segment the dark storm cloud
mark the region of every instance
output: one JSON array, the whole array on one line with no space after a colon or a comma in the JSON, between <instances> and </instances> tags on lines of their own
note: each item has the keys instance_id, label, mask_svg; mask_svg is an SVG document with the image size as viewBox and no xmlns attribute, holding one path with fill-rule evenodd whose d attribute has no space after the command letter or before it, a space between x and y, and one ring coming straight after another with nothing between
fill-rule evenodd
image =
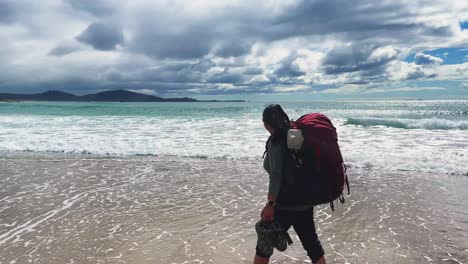
<instances>
[{"instance_id":1,"label":"dark storm cloud","mask_svg":"<svg viewBox=\"0 0 468 264\"><path fill-rule=\"evenodd\" d=\"M408 8L404 2L394 2L341 1L337 2L320 0L318 1L303 1L289 9L284 10L278 17L268 17L257 20L250 18L245 24L242 15L238 14L239 19L233 28L234 39L254 39L266 41L282 40L290 37L327 36L335 36L339 39L353 43L351 48L347 47L333 50L327 54L323 67L326 74L341 74L351 72L363 72L362 75L371 78L374 73L377 80L381 77L386 65L397 58L397 55L376 57L370 58L371 52L386 43L397 45L405 41L417 43L421 39L427 39L453 36L455 33L452 27L434 24L424 24L407 18L417 17L418 13ZM207 55L216 42L211 40L223 37L214 32L205 32L207 41L201 47L196 45L190 48L191 53L181 49L176 45L180 52L167 52L170 58L177 54L179 58L193 58ZM216 49L215 54L222 57L241 56L250 50L251 45L237 42L228 42L232 44ZM290 62L284 62L274 71L275 77L288 77L293 78L303 76L304 72ZM184 39L183 34L177 37ZM180 54L187 54L190 56L184 56ZM199 43L196 38L194 43ZM205 27L208 31L211 27ZM188 34L184 36L191 38Z\"/></svg>"},{"instance_id":2,"label":"dark storm cloud","mask_svg":"<svg viewBox=\"0 0 468 264\"><path fill-rule=\"evenodd\" d=\"M15 21L16 16L17 8L14 3L16 1L3 0L1 1L0 2L0 23L11 23Z\"/></svg>"},{"instance_id":3,"label":"dark storm cloud","mask_svg":"<svg viewBox=\"0 0 468 264\"><path fill-rule=\"evenodd\" d=\"M224 43L217 49L215 54L218 56L223 57L236 57L244 55L249 53L251 48L251 43L239 43L239 40L236 40L236 41Z\"/></svg>"},{"instance_id":4,"label":"dark storm cloud","mask_svg":"<svg viewBox=\"0 0 468 264\"><path fill-rule=\"evenodd\" d=\"M342 47L336 48L329 52L323 62L322 66L324 69L326 74L338 74L350 72L365 71L371 71L368 73L374 73L378 74L384 70L384 66L391 61L397 59L397 54L392 52L391 50L380 52L378 52L378 48L373 45L355 45L351 47Z\"/></svg>"},{"instance_id":5,"label":"dark storm cloud","mask_svg":"<svg viewBox=\"0 0 468 264\"><path fill-rule=\"evenodd\" d=\"M294 52L293 54L284 59L280 64L280 65L274 72L274 74L278 77L292 77L290 78L298 77L302 76L306 74L306 72L298 67L298 65L294 64L294 61L298 58L296 54Z\"/></svg>"},{"instance_id":6,"label":"dark storm cloud","mask_svg":"<svg viewBox=\"0 0 468 264\"><path fill-rule=\"evenodd\" d=\"M263 70L260 68L254 67L250 67L246 69L245 68L244 74L247 75L258 75L263 73Z\"/></svg>"},{"instance_id":7,"label":"dark storm cloud","mask_svg":"<svg viewBox=\"0 0 468 264\"><path fill-rule=\"evenodd\" d=\"M202 82L206 72L216 65L210 60L203 60L193 63L175 63L144 70L133 77L137 80L164 82L188 83L195 82Z\"/></svg>"},{"instance_id":8,"label":"dark storm cloud","mask_svg":"<svg viewBox=\"0 0 468 264\"><path fill-rule=\"evenodd\" d=\"M209 12L203 15L197 13L191 14L185 10L180 5L174 4L166 11L155 8L137 11L139 18L130 26L134 36L129 44L129 50L147 55L156 58L169 59L199 59L211 54L217 57L227 58L232 57L239 57L250 53L253 44L262 37L257 35L262 32L253 32L247 28L250 23L263 23L263 19L246 5L240 7L224 8L216 12ZM189 13L185 20L181 19L184 12ZM211 9L207 6L206 10Z\"/></svg>"},{"instance_id":9,"label":"dark storm cloud","mask_svg":"<svg viewBox=\"0 0 468 264\"><path fill-rule=\"evenodd\" d=\"M315 1L303 0L299 4L284 12L279 17L275 19L271 26L266 28L265 33L270 39L284 38L291 36L318 35L340 34L347 39L361 40L366 39L372 39L377 40L376 36L380 36L383 39L391 39L402 42L401 35L409 35L417 33L419 39L422 35L437 36L450 36L455 33L451 27L434 24L424 24L411 19L417 17L418 13L410 8L405 2L391 1L337 1L321 0ZM392 31L395 35L389 35Z\"/></svg>"},{"instance_id":10,"label":"dark storm cloud","mask_svg":"<svg viewBox=\"0 0 468 264\"><path fill-rule=\"evenodd\" d=\"M0 37L7 40L0 51L0 90L8 85L8 80L16 79L18 88L22 81L28 89L48 87L74 89L102 89L106 88L153 89L169 94L184 91L209 93L246 92L256 91L263 92L275 91L275 86L299 85L358 84L362 85L389 82L389 78L419 80L438 77L429 71L434 67L443 67L441 59L419 52L442 46L446 43L466 43L466 37L462 36L457 18L466 20L468 7L459 2L454 10L455 2L447 2L423 0L417 2L405 1L372 1L368 0L350 1L311 0L287 1L240 1L233 3L209 2L190 5L183 1L138 1L118 2L107 0L62 0L22 1L0 0ZM413 63L399 67L397 62L417 52ZM47 82L34 82L38 75ZM29 65L20 65L15 62L31 61ZM31 58L36 58L43 67L37 65Z\"/></svg>"},{"instance_id":11,"label":"dark storm cloud","mask_svg":"<svg viewBox=\"0 0 468 264\"><path fill-rule=\"evenodd\" d=\"M90 93L95 91L101 87L106 85L100 81L96 80L86 79L82 77L65 77L58 80L51 81L19 82L9 82L2 86L1 91L8 93L21 93L28 94L39 93L44 92L50 90L58 90L72 93L77 94Z\"/></svg>"},{"instance_id":12,"label":"dark storm cloud","mask_svg":"<svg viewBox=\"0 0 468 264\"><path fill-rule=\"evenodd\" d=\"M208 80L209 83L233 83L231 84L241 83L245 81L246 79L244 75L239 73L232 73L226 68L224 72L211 76Z\"/></svg>"},{"instance_id":13,"label":"dark storm cloud","mask_svg":"<svg viewBox=\"0 0 468 264\"><path fill-rule=\"evenodd\" d=\"M86 30L76 37L77 40L83 43L88 44L99 50L111 50L115 49L117 45L123 43L124 39L123 34L121 29L114 25L97 22L92 24L88 26Z\"/></svg>"},{"instance_id":14,"label":"dark storm cloud","mask_svg":"<svg viewBox=\"0 0 468 264\"><path fill-rule=\"evenodd\" d=\"M114 83L116 82L129 83L151 84L155 82L162 83L177 83L181 84L192 83L201 83L209 76L207 72L213 67L215 67L215 63L209 60L202 60L191 63L176 62L172 63L162 64L158 66L148 66L129 64L122 67L114 68L110 69L103 73L104 80Z\"/></svg>"},{"instance_id":15,"label":"dark storm cloud","mask_svg":"<svg viewBox=\"0 0 468 264\"><path fill-rule=\"evenodd\" d=\"M169 28L159 28L156 21L143 21L139 27L135 28L135 35L134 39L130 45L130 49L137 52L145 54L152 57L159 58L191 59L200 58L208 54L211 50L213 43L214 36L210 29L209 25L200 24L196 25L190 25L177 31L173 31Z\"/></svg>"},{"instance_id":16,"label":"dark storm cloud","mask_svg":"<svg viewBox=\"0 0 468 264\"><path fill-rule=\"evenodd\" d=\"M449 26L443 25L445 26L440 26L422 27L423 29L421 33L422 33L425 35L434 36L445 37L449 37L454 35L454 28Z\"/></svg>"},{"instance_id":17,"label":"dark storm cloud","mask_svg":"<svg viewBox=\"0 0 468 264\"><path fill-rule=\"evenodd\" d=\"M318 1L303 1L293 7L285 9L276 16L255 16L254 12L246 13L244 9L236 9L230 10L229 15L204 18L182 24L176 18L149 10L136 20L136 26L132 27L133 37L131 43L126 43L128 51L135 52L159 59L174 59L179 60L203 58L213 52L214 56L225 57L238 57L249 53L255 41L271 41L282 40L292 37L306 37L316 35L320 36L335 35L340 39L354 43L355 48L349 54L340 54L335 49L327 55L327 60L323 68L327 74L339 74L349 72L364 71L380 73L384 65L396 58L384 58L380 60L368 60L369 51L360 51L361 43L370 42L376 46L386 42L393 43L401 42L402 38L409 39L409 36L420 35L439 35L448 36L454 34L449 27L430 26L402 19L416 14L402 3L386 3L362 1L358 2L342 1L337 2L322 0ZM293 78L302 76L306 73L291 63L284 63L274 71L278 77L289 77ZM232 75L221 80L239 80ZM375 66L379 71L370 71ZM221 78L212 76L211 80ZM97 10L107 10L105 7ZM181 80L179 75L176 80Z\"/></svg>"},{"instance_id":18,"label":"dark storm cloud","mask_svg":"<svg viewBox=\"0 0 468 264\"><path fill-rule=\"evenodd\" d=\"M49 55L54 56L60 57L63 56L70 54L81 49L80 45L71 43L63 43L61 44L60 44L56 47L51 50L50 49Z\"/></svg>"},{"instance_id":19,"label":"dark storm cloud","mask_svg":"<svg viewBox=\"0 0 468 264\"><path fill-rule=\"evenodd\" d=\"M178 65L175 66L171 65L169 66L163 66L155 68L141 69L135 72L126 75L113 73L109 76L114 76L112 80L117 80L116 76L123 81L128 82L138 82L142 83L161 82L175 82L179 83L192 82L200 82L201 75L199 72L187 70L188 69Z\"/></svg>"},{"instance_id":20,"label":"dark storm cloud","mask_svg":"<svg viewBox=\"0 0 468 264\"><path fill-rule=\"evenodd\" d=\"M295 66L290 63L288 64L284 64L276 70L274 72L277 76L282 77L297 77L302 76L306 74L306 72Z\"/></svg>"},{"instance_id":21,"label":"dark storm cloud","mask_svg":"<svg viewBox=\"0 0 468 264\"><path fill-rule=\"evenodd\" d=\"M33 28L34 26L33 18L36 14L41 12L40 2L30 1L6 0L0 0L0 24L5 24L10 25L14 24L21 25L27 25Z\"/></svg>"},{"instance_id":22,"label":"dark storm cloud","mask_svg":"<svg viewBox=\"0 0 468 264\"><path fill-rule=\"evenodd\" d=\"M210 60L202 60L194 64L187 66L195 71L204 72L206 72L216 65L215 63Z\"/></svg>"},{"instance_id":23,"label":"dark storm cloud","mask_svg":"<svg viewBox=\"0 0 468 264\"><path fill-rule=\"evenodd\" d=\"M370 83L369 81L359 80L355 81L353 81L346 83L349 84L362 85L366 85Z\"/></svg>"},{"instance_id":24,"label":"dark storm cloud","mask_svg":"<svg viewBox=\"0 0 468 264\"><path fill-rule=\"evenodd\" d=\"M73 7L73 9L80 10L87 12L96 16L102 16L110 14L118 7L118 3L100 0L65 0L69 5Z\"/></svg>"}]
</instances>

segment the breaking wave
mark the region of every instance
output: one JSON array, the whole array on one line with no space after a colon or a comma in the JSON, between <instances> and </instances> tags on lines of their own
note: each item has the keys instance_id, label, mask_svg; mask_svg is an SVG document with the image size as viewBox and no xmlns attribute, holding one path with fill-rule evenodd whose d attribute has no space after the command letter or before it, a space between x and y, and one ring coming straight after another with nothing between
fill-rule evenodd
<instances>
[{"instance_id":1,"label":"breaking wave","mask_svg":"<svg viewBox=\"0 0 468 264\"><path fill-rule=\"evenodd\" d=\"M395 119L388 119L366 118L348 118L345 123L345 125L354 125L366 127L376 126L380 126L396 128L409 129L416 129L439 130L468 130L468 121L464 121L460 120L457 121L444 119L435 118L425 119L416 119L418 120L408 119L401 120Z\"/></svg>"}]
</instances>

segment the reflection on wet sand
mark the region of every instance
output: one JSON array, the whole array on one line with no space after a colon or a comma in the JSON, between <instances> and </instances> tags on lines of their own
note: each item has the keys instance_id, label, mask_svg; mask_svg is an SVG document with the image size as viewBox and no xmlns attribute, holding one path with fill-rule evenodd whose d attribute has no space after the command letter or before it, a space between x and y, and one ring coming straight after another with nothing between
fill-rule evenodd
<instances>
[{"instance_id":1,"label":"reflection on wet sand","mask_svg":"<svg viewBox=\"0 0 468 264\"><path fill-rule=\"evenodd\" d=\"M72 156L54 156L19 155L0 158L0 264L17 263L251 263L256 239L253 227L264 201L267 179L260 161L239 161L144 157L140 158L87 158ZM337 205L335 213L327 206L316 207L316 215L319 234L326 251L329 263L468 263L468 177L420 174L405 172L399 174L350 168L352 193L343 205ZM285 253L276 253L270 263L310 263L292 230L294 243Z\"/></svg>"}]
</instances>

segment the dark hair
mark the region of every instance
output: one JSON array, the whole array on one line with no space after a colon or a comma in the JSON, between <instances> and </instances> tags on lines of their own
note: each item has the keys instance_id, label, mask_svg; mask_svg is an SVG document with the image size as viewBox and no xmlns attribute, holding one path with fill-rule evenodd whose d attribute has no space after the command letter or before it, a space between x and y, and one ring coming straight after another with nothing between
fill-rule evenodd
<instances>
[{"instance_id":1,"label":"dark hair","mask_svg":"<svg viewBox=\"0 0 468 264\"><path fill-rule=\"evenodd\" d=\"M287 132L290 127L290 121L288 115L284 111L280 105L276 104L270 104L264 109L263 114L263 122L270 126L275 130L268 140L266 145L270 139L275 143L281 143L286 141Z\"/></svg>"},{"instance_id":2,"label":"dark hair","mask_svg":"<svg viewBox=\"0 0 468 264\"><path fill-rule=\"evenodd\" d=\"M279 133L287 133L287 131L290 127L290 121L288 116L284 111L280 105L276 104L270 104L264 109L263 114L263 122L264 122L270 126L275 129L275 135Z\"/></svg>"}]
</instances>

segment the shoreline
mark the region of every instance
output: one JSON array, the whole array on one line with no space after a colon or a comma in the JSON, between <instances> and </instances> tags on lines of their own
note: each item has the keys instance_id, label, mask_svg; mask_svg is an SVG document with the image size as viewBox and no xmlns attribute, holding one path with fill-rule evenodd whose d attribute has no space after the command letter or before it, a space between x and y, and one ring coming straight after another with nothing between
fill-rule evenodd
<instances>
[{"instance_id":1,"label":"shoreline","mask_svg":"<svg viewBox=\"0 0 468 264\"><path fill-rule=\"evenodd\" d=\"M52 151L48 152L30 151L4 151L0 150L0 159L16 159L20 158L41 159L62 159L66 160L71 159L80 159L87 160L85 159L107 160L105 159L114 160L137 160L160 161L178 161L183 160L192 161L235 162L260 162L262 165L263 159L260 155L256 158L247 157L243 158L226 157L222 157L194 156L163 155L151 154L136 154L130 155L108 154L79 153Z\"/></svg>"},{"instance_id":2,"label":"shoreline","mask_svg":"<svg viewBox=\"0 0 468 264\"><path fill-rule=\"evenodd\" d=\"M0 236L0 262L66 263L73 260L77 263L182 263L202 261L206 263L252 263L256 238L253 226L265 201L267 178L260 161L240 161L201 159L140 157L128 158L89 158L81 156L71 157L26 155L0 158L0 178L3 184L0 188L1 213ZM351 194L343 205L337 204L334 212L326 205L318 206L315 210L317 229L329 263L420 263L431 262L468 263L468 224L467 220L468 196L468 178L429 174L395 173L349 169ZM308 260L293 230L289 231L295 243L285 252L273 254L272 263L302 263Z\"/></svg>"}]
</instances>

